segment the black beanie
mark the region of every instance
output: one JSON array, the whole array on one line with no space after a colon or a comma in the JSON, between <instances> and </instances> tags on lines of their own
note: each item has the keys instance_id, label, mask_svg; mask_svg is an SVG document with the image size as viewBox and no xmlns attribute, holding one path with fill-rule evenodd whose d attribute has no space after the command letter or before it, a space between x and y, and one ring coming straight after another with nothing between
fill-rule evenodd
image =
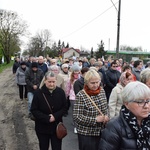
<instances>
[{"instance_id":1,"label":"black beanie","mask_svg":"<svg viewBox=\"0 0 150 150\"><path fill-rule=\"evenodd\" d=\"M23 61L19 64L22 65L26 65L26 63L27 62Z\"/></svg>"},{"instance_id":2,"label":"black beanie","mask_svg":"<svg viewBox=\"0 0 150 150\"><path fill-rule=\"evenodd\" d=\"M32 62L31 67L34 68L34 67L38 68L38 66L37 62Z\"/></svg>"}]
</instances>

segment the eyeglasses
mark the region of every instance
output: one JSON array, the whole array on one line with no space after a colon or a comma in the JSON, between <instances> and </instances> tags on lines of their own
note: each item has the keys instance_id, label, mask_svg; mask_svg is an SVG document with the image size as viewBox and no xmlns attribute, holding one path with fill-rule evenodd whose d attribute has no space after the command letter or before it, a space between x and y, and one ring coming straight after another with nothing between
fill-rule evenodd
<instances>
[{"instance_id":1,"label":"eyeglasses","mask_svg":"<svg viewBox=\"0 0 150 150\"><path fill-rule=\"evenodd\" d=\"M117 66L111 66L114 67L119 67Z\"/></svg>"},{"instance_id":2,"label":"eyeglasses","mask_svg":"<svg viewBox=\"0 0 150 150\"><path fill-rule=\"evenodd\" d=\"M138 106L142 107L146 107L144 106L150 102L150 100L145 100L147 101L143 100L137 100L139 101L135 100L132 100L128 102L134 102L138 104Z\"/></svg>"}]
</instances>

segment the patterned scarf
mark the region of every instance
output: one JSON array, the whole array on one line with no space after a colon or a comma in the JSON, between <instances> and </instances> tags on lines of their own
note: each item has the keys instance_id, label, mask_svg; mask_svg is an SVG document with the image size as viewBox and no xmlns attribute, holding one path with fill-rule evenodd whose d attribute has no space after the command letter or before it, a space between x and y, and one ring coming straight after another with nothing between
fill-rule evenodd
<instances>
[{"instance_id":1,"label":"patterned scarf","mask_svg":"<svg viewBox=\"0 0 150 150\"><path fill-rule=\"evenodd\" d=\"M137 140L137 142L136 140L137 144L138 150L150 150L150 114L147 118L143 119L141 126L138 125L137 120L134 114L128 110L125 106L122 106L121 110L126 121L130 127L134 134Z\"/></svg>"},{"instance_id":2,"label":"patterned scarf","mask_svg":"<svg viewBox=\"0 0 150 150\"><path fill-rule=\"evenodd\" d=\"M101 89L100 86L99 86L97 90L93 90L89 89L87 85L86 86L85 84L84 89L89 96L94 96L99 94Z\"/></svg>"}]
</instances>

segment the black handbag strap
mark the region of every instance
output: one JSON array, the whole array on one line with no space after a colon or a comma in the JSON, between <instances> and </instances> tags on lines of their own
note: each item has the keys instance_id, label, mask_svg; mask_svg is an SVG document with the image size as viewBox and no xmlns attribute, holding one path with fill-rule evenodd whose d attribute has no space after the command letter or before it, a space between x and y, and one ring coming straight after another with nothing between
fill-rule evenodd
<instances>
[{"instance_id":1,"label":"black handbag strap","mask_svg":"<svg viewBox=\"0 0 150 150\"><path fill-rule=\"evenodd\" d=\"M49 108L51 113L53 113L53 112L50 106L46 97L44 93L42 93L45 100Z\"/></svg>"}]
</instances>

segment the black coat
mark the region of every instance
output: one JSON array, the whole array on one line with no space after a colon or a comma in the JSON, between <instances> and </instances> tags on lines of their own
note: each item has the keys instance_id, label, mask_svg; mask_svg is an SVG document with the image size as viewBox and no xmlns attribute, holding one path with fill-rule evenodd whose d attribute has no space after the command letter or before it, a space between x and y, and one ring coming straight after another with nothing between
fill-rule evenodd
<instances>
[{"instance_id":1,"label":"black coat","mask_svg":"<svg viewBox=\"0 0 150 150\"><path fill-rule=\"evenodd\" d=\"M32 68L30 68L26 70L25 73L25 79L27 86L27 87L28 92L32 92L36 91L33 89L33 85L37 85L39 87L44 75L43 71L42 70L38 68L37 71L33 71Z\"/></svg>"},{"instance_id":2,"label":"black coat","mask_svg":"<svg viewBox=\"0 0 150 150\"><path fill-rule=\"evenodd\" d=\"M82 76L77 80L76 80L73 86L74 86L74 89L75 95L81 90L83 89L84 85L84 78Z\"/></svg>"},{"instance_id":3,"label":"black coat","mask_svg":"<svg viewBox=\"0 0 150 150\"><path fill-rule=\"evenodd\" d=\"M121 115L117 117L110 120L106 126L106 127L102 132L101 141L100 139L99 149L97 150L137 150L136 139L133 133L127 123L124 119L122 113L119 114Z\"/></svg>"},{"instance_id":4,"label":"black coat","mask_svg":"<svg viewBox=\"0 0 150 150\"><path fill-rule=\"evenodd\" d=\"M15 74L17 70L20 65L20 62L15 61L13 65L12 70L13 74Z\"/></svg>"},{"instance_id":5,"label":"black coat","mask_svg":"<svg viewBox=\"0 0 150 150\"><path fill-rule=\"evenodd\" d=\"M119 81L119 79L121 75L121 74L118 70L114 70L110 68L110 70L109 68L106 72L106 80L107 92L111 93L112 90L116 85Z\"/></svg>"},{"instance_id":6,"label":"black coat","mask_svg":"<svg viewBox=\"0 0 150 150\"><path fill-rule=\"evenodd\" d=\"M35 94L34 95L31 107L31 112L35 118L35 128L36 132L47 134L49 133L53 134L54 132L55 134L56 126L60 121L62 121L62 117L66 109L66 97L64 92L61 88L57 87L56 88L51 94L48 89L47 89L45 85L40 89L36 90ZM53 112L54 113L51 113L49 108L44 98L42 93L44 93L44 94L48 101L49 105L50 105ZM49 114L53 114L54 118L55 118L55 122L50 123L49 121L50 119Z\"/></svg>"}]
</instances>

